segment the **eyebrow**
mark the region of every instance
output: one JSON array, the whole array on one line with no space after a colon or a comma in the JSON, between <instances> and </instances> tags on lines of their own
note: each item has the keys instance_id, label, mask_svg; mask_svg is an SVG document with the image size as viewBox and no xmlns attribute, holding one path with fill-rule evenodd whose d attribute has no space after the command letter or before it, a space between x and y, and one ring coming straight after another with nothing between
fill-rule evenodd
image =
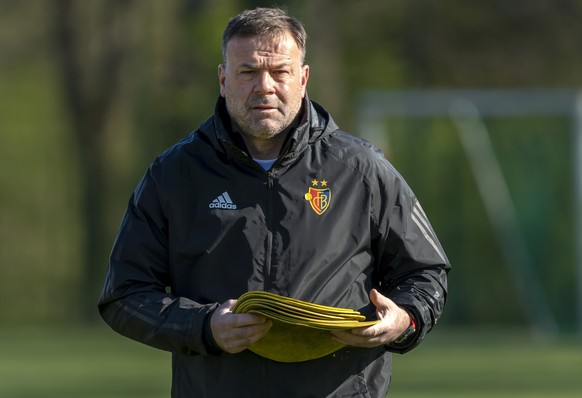
<instances>
[{"instance_id":1,"label":"eyebrow","mask_svg":"<svg viewBox=\"0 0 582 398\"><path fill-rule=\"evenodd\" d=\"M258 64L254 63L243 63L239 65L237 69L243 68L254 69L279 69L285 67L291 67L293 63L289 62L285 62L287 61L268 66L267 68L259 67Z\"/></svg>"}]
</instances>

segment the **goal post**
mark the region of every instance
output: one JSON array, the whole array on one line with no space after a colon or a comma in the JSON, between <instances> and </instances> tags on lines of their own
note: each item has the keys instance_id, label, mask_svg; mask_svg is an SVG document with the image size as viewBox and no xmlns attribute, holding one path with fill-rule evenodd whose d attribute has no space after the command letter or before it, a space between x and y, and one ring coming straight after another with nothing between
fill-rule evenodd
<instances>
[{"instance_id":1,"label":"goal post","mask_svg":"<svg viewBox=\"0 0 582 398\"><path fill-rule=\"evenodd\" d=\"M454 118L454 105L461 100L472 104L478 113L478 117L522 117L557 116L569 118L571 122L571 136L573 165L574 221L575 228L574 247L576 278L576 302L571 310L576 318L577 328L582 337L582 91L566 89L550 89L510 90L500 89L498 90L413 90L393 91L371 90L362 92L357 102L356 131L362 137L385 149L390 148L388 126L391 118ZM523 288L517 290L524 303L541 303L541 307L547 309L537 313L533 311L527 316L532 327L549 333L552 329L553 317L542 291L533 293ZM535 281L536 275L526 269L528 264L523 264L527 257L521 256L522 265L516 265L512 271L514 277L519 278L514 274L526 272L526 277L536 285L540 285ZM493 225L509 225L501 220L490 220ZM484 178L482 173L474 173L475 179ZM473 120L473 128L480 125L478 120ZM505 259L516 262L516 256ZM489 212L489 218L498 216ZM514 234L520 232L509 227ZM522 237L517 237L514 242L519 242Z\"/></svg>"}]
</instances>

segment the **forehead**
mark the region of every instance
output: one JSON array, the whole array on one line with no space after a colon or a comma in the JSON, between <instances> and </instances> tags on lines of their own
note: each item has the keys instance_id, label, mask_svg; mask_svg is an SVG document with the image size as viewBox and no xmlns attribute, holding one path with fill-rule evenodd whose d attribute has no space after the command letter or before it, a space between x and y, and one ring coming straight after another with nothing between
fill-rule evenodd
<instances>
[{"instance_id":1,"label":"forehead","mask_svg":"<svg viewBox=\"0 0 582 398\"><path fill-rule=\"evenodd\" d=\"M247 62L251 60L256 60L264 58L276 59L280 61L286 60L293 62L294 58L299 62L301 57L301 52L296 42L288 32L274 37L251 36L249 37L233 37L228 41L226 49L226 55L227 61L234 61Z\"/></svg>"}]
</instances>

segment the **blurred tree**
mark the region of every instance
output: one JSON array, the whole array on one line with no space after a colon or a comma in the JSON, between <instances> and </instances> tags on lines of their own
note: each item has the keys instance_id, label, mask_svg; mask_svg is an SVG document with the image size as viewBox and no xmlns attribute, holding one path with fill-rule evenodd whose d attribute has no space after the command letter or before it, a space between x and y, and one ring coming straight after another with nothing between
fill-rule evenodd
<instances>
[{"instance_id":1,"label":"blurred tree","mask_svg":"<svg viewBox=\"0 0 582 398\"><path fill-rule=\"evenodd\" d=\"M582 66L582 57L578 49L581 37L579 19L582 12L582 3L576 0L515 2L493 0L485 2L473 0L452 0L445 3L428 0L411 2L394 0L390 4L401 11L395 30L400 38L396 45L397 57L404 61L407 71L404 82L406 86L431 87L439 86L452 87L464 86L477 87L513 87L581 84L582 78L576 71Z\"/></svg>"},{"instance_id":2,"label":"blurred tree","mask_svg":"<svg viewBox=\"0 0 582 398\"><path fill-rule=\"evenodd\" d=\"M121 71L127 55L128 33L133 2L126 0L113 0L98 2L79 2L71 0L58 0L54 3L57 57L60 67L65 106L69 111L72 132L77 145L82 201L81 218L85 230L83 271L80 283L79 301L82 315L87 319L95 318L94 304L97 296L96 281L102 278L104 259L110 245L107 232L107 201L108 151L112 142L107 142L105 132L121 88Z\"/></svg>"},{"instance_id":3,"label":"blurred tree","mask_svg":"<svg viewBox=\"0 0 582 398\"><path fill-rule=\"evenodd\" d=\"M212 112L212 105L218 93L216 81L207 77L215 74L220 58L220 41L224 21L235 12L226 1L214 7L209 2L175 1L164 3L156 1L141 2L133 1L76 2L71 0L57 0L54 14L57 54L64 99L79 156L82 225L85 232L83 269L79 292L81 314L90 320L95 318L94 304L100 288L113 235L121 217L119 213L139 175L155 155L185 135Z\"/></svg>"},{"instance_id":4,"label":"blurred tree","mask_svg":"<svg viewBox=\"0 0 582 398\"><path fill-rule=\"evenodd\" d=\"M307 43L307 56L306 63L314 66L310 71L310 91L313 86L315 95L311 99L322 104L335 118L345 114L349 103L347 92L348 83L345 74L345 64L343 60L343 54L342 35L337 33L342 29L340 14L341 8L335 6L335 2L331 0L306 2L301 11L303 15L303 20L311 40Z\"/></svg>"},{"instance_id":5,"label":"blurred tree","mask_svg":"<svg viewBox=\"0 0 582 398\"><path fill-rule=\"evenodd\" d=\"M222 61L221 47L222 31L229 18L239 10L231 1L211 2L189 1L159 2L153 1L150 12L150 26L144 33L143 40L139 48L137 64L134 68L135 91L135 120L138 133L145 138L141 141L142 151L142 160L149 162L157 154L190 132L212 114L214 103L218 96L218 65Z\"/></svg>"}]
</instances>

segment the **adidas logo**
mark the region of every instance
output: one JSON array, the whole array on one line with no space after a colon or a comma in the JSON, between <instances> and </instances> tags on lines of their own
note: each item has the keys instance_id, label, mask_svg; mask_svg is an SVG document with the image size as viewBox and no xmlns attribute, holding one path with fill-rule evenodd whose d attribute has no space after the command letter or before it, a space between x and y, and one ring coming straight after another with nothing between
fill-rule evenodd
<instances>
[{"instance_id":1,"label":"adidas logo","mask_svg":"<svg viewBox=\"0 0 582 398\"><path fill-rule=\"evenodd\" d=\"M228 193L225 191L211 202L209 205L209 208L214 209L233 209L231 210L237 209L237 207L232 201Z\"/></svg>"}]
</instances>

